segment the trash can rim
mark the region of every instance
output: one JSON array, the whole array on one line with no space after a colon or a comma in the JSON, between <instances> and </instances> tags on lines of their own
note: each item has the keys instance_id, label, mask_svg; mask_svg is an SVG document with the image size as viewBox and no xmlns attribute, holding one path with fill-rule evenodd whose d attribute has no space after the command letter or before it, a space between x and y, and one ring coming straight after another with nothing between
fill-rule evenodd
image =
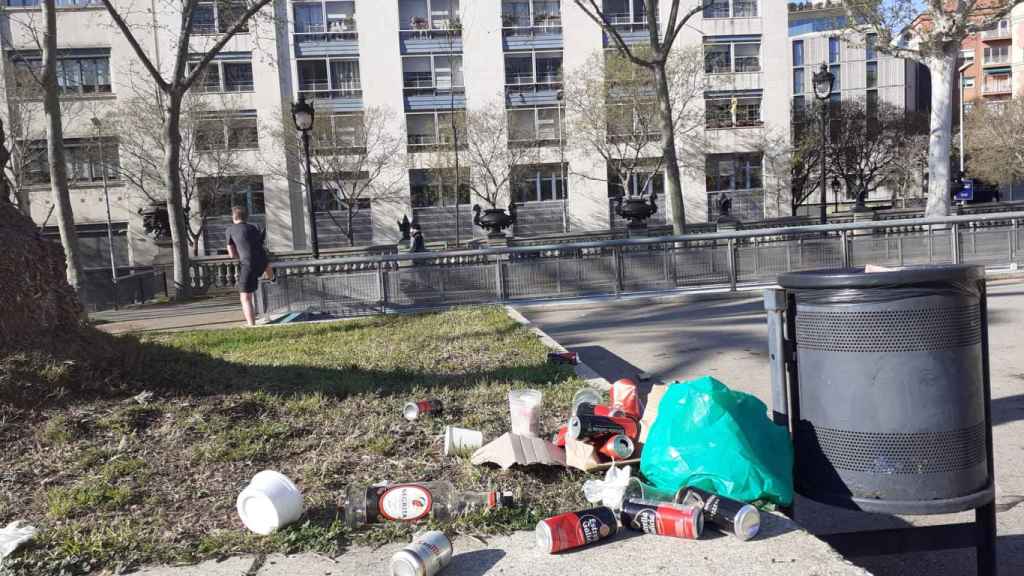
<instances>
[{"instance_id":1,"label":"trash can rim","mask_svg":"<svg viewBox=\"0 0 1024 576\"><path fill-rule=\"evenodd\" d=\"M778 276L778 284L784 289L832 289L855 288L881 288L918 285L924 283L962 282L982 279L986 276L984 266L969 264L950 264L946 265L930 265L895 268L890 271L866 273L863 267L839 269L828 269L783 273Z\"/></svg>"}]
</instances>

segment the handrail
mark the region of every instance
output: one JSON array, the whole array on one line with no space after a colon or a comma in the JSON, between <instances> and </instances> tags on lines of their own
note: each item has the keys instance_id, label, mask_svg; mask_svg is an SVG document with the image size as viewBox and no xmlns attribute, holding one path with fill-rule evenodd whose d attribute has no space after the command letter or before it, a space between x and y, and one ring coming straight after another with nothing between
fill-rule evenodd
<instances>
[{"instance_id":1,"label":"handrail","mask_svg":"<svg viewBox=\"0 0 1024 576\"><path fill-rule=\"evenodd\" d=\"M902 226L919 227L937 225L1024 219L1024 211L987 214L844 223L820 225L782 227L742 231L693 234L647 238L634 238L536 246L502 247L441 252L394 254L364 257L311 260L283 260L270 264L274 269L394 262L428 260L443 258L494 256L529 253L629 246L641 246L682 242L703 242L715 240L733 240L762 237L807 235L807 234L890 228Z\"/></svg>"}]
</instances>

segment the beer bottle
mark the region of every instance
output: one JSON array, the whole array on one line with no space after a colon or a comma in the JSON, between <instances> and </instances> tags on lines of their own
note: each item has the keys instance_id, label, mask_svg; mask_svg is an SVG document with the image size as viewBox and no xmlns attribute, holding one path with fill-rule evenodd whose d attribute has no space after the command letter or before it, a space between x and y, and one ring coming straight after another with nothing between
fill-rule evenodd
<instances>
[{"instance_id":1,"label":"beer bottle","mask_svg":"<svg viewBox=\"0 0 1024 576\"><path fill-rule=\"evenodd\" d=\"M506 507L512 504L511 494L492 491L458 491L449 481L435 481L366 486L350 486L346 492L343 508L345 524L351 528L382 522L392 521L413 522L428 518L439 520L447 520L476 510Z\"/></svg>"}]
</instances>

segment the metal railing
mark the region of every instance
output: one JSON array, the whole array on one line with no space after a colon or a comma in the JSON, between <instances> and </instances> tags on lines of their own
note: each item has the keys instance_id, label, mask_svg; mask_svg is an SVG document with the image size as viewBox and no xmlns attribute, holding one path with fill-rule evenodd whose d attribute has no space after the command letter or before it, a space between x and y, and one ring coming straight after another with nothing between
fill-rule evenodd
<instances>
[{"instance_id":1,"label":"metal railing","mask_svg":"<svg viewBox=\"0 0 1024 576\"><path fill-rule=\"evenodd\" d=\"M118 276L115 283L109 276L109 271L105 269L86 270L86 289L81 303L90 312L113 309L126 305L145 303L161 295L168 296L167 276L164 271L153 269L146 269Z\"/></svg>"},{"instance_id":2,"label":"metal railing","mask_svg":"<svg viewBox=\"0 0 1024 576\"><path fill-rule=\"evenodd\" d=\"M764 229L744 231L626 239L436 253L404 254L312 261L284 261L273 263L278 280L262 284L259 296L261 314L269 317L310 310L344 317L459 305L573 298L675 290L690 287L719 287L735 290L738 286L774 283L779 273L801 270L839 268L872 264L883 266L970 262L997 268L1018 265L1021 237L1019 224L1024 212Z\"/></svg>"}]
</instances>

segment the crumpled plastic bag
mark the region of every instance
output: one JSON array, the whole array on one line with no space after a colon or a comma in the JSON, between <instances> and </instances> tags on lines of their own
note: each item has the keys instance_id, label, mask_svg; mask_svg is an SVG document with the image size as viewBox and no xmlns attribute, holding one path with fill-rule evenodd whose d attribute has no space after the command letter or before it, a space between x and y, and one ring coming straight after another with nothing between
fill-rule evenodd
<instances>
[{"instance_id":1,"label":"crumpled plastic bag","mask_svg":"<svg viewBox=\"0 0 1024 576\"><path fill-rule=\"evenodd\" d=\"M701 378L668 386L660 404L641 456L640 470L644 477L658 489L673 492L683 487L695 487L744 502L766 500L785 507L793 501L793 447L787 430L769 420L765 404L751 395L731 390L718 380L706 376Z\"/></svg>"},{"instance_id":2,"label":"crumpled plastic bag","mask_svg":"<svg viewBox=\"0 0 1024 576\"><path fill-rule=\"evenodd\" d=\"M631 467L616 468L613 464L607 471L604 480L587 480L583 485L584 494L587 501L595 504L599 503L614 510L621 508L621 504L631 477Z\"/></svg>"},{"instance_id":3,"label":"crumpled plastic bag","mask_svg":"<svg viewBox=\"0 0 1024 576\"><path fill-rule=\"evenodd\" d=\"M23 544L35 537L37 530L35 527L25 524L21 521L16 521L9 524L4 528L0 529L0 559L7 557Z\"/></svg>"}]
</instances>

